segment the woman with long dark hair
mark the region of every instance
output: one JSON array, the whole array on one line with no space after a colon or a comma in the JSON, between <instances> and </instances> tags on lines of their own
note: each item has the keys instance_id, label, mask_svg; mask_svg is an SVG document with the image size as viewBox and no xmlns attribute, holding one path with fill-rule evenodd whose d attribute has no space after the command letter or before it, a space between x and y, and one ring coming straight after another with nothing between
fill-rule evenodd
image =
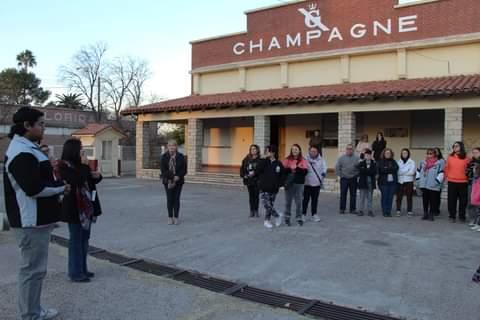
<instances>
[{"instance_id":1,"label":"woman with long dark hair","mask_svg":"<svg viewBox=\"0 0 480 320\"><path fill-rule=\"evenodd\" d=\"M385 140L384 135L382 132L378 132L376 136L376 140L374 141L372 145L372 149L374 153L374 158L377 163L381 158L382 154L385 149L387 145L387 141Z\"/></svg>"},{"instance_id":2,"label":"woman with long dark hair","mask_svg":"<svg viewBox=\"0 0 480 320\"><path fill-rule=\"evenodd\" d=\"M411 159L411 153L408 148L404 148L401 152L401 157L397 162L399 167L398 176L398 186L396 198L397 216L401 216L401 208L403 197L406 196L407 200L407 213L408 217L413 216L413 199L414 183L416 175L416 165L413 159Z\"/></svg>"},{"instance_id":3,"label":"woman with long dark hair","mask_svg":"<svg viewBox=\"0 0 480 320\"><path fill-rule=\"evenodd\" d=\"M301 146L295 143L291 148L290 154L283 162L287 176L286 175L285 190L286 203L285 216L285 225L290 226L291 224L290 219L292 202L295 201L296 209L296 219L299 226L303 226L302 211L302 201L304 190L305 178L308 172L308 164L302 154Z\"/></svg>"},{"instance_id":4,"label":"woman with long dark hair","mask_svg":"<svg viewBox=\"0 0 480 320\"><path fill-rule=\"evenodd\" d=\"M398 180L398 163L394 159L394 154L392 150L387 148L383 151L381 159L378 163L377 167L378 173L378 185L381 192L381 204L384 217L392 217L391 212L393 203L393 199L396 192Z\"/></svg>"},{"instance_id":5,"label":"woman with long dark hair","mask_svg":"<svg viewBox=\"0 0 480 320\"><path fill-rule=\"evenodd\" d=\"M279 190L283 183L284 171L283 165L278 159L278 150L276 146L270 145L265 148L265 158L261 161L258 169L259 181L259 186L261 194L261 198L265 209L265 215L264 226L269 229L273 228L273 225L271 221L272 217L275 218L275 226L279 227L282 222L281 214L276 210L274 204Z\"/></svg>"},{"instance_id":6,"label":"woman with long dark hair","mask_svg":"<svg viewBox=\"0 0 480 320\"><path fill-rule=\"evenodd\" d=\"M457 203L458 205L459 220L463 223L466 222L466 209L468 202L468 185L467 168L470 161L468 158L463 142L457 141L452 145L452 152L446 161L445 170L445 176L448 182L448 205L449 217L451 222L456 222L457 214Z\"/></svg>"},{"instance_id":7,"label":"woman with long dark hair","mask_svg":"<svg viewBox=\"0 0 480 320\"><path fill-rule=\"evenodd\" d=\"M259 203L260 191L258 183L258 170L261 159L260 157L261 155L260 149L258 145L252 144L249 148L249 152L242 162L240 170L240 176L243 180L244 185L247 186L249 196L250 218L256 217L257 219L259 216Z\"/></svg>"},{"instance_id":8,"label":"woman with long dark hair","mask_svg":"<svg viewBox=\"0 0 480 320\"><path fill-rule=\"evenodd\" d=\"M56 179L62 179L71 185L72 189L71 193L63 198L62 211L62 220L68 223L69 233L68 264L68 275L72 282L88 282L95 275L87 269L87 256L92 224L96 222L97 217L101 214L101 208L95 185L101 181L102 177L100 173L91 171L90 167L86 164L82 162L82 145L80 140L74 139L68 139L64 145L61 159L58 164L58 171L60 176Z\"/></svg>"}]
</instances>

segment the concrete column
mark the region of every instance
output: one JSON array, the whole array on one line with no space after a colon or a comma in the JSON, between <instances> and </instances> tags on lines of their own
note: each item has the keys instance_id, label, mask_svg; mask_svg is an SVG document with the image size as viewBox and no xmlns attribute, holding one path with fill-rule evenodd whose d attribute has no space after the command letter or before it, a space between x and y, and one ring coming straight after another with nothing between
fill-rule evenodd
<instances>
[{"instance_id":1,"label":"concrete column","mask_svg":"<svg viewBox=\"0 0 480 320\"><path fill-rule=\"evenodd\" d=\"M187 145L188 167L188 175L194 175L201 170L202 164L203 133L203 121L199 119L188 119L187 136Z\"/></svg>"},{"instance_id":2,"label":"concrete column","mask_svg":"<svg viewBox=\"0 0 480 320\"><path fill-rule=\"evenodd\" d=\"M463 141L463 110L460 106L456 108L445 108L445 119L444 142L444 149L445 153L449 153L453 144L457 141Z\"/></svg>"},{"instance_id":3,"label":"concrete column","mask_svg":"<svg viewBox=\"0 0 480 320\"><path fill-rule=\"evenodd\" d=\"M201 82L200 74L196 73L193 76L193 94L195 95L199 95L200 93L200 80Z\"/></svg>"},{"instance_id":4,"label":"concrete column","mask_svg":"<svg viewBox=\"0 0 480 320\"><path fill-rule=\"evenodd\" d=\"M398 78L401 79L405 79L408 77L407 72L407 53L405 48L402 48L397 50L397 60Z\"/></svg>"},{"instance_id":5,"label":"concrete column","mask_svg":"<svg viewBox=\"0 0 480 320\"><path fill-rule=\"evenodd\" d=\"M340 57L341 61L341 76L342 82L346 83L350 82L350 58L348 55L344 55Z\"/></svg>"},{"instance_id":6,"label":"concrete column","mask_svg":"<svg viewBox=\"0 0 480 320\"><path fill-rule=\"evenodd\" d=\"M143 170L148 167L150 146L150 132L151 134L150 126L150 122L138 121L136 123L136 176L139 178L143 177Z\"/></svg>"},{"instance_id":7,"label":"concrete column","mask_svg":"<svg viewBox=\"0 0 480 320\"><path fill-rule=\"evenodd\" d=\"M246 68L243 67L238 69L239 83L239 91L243 92L246 91Z\"/></svg>"},{"instance_id":8,"label":"concrete column","mask_svg":"<svg viewBox=\"0 0 480 320\"><path fill-rule=\"evenodd\" d=\"M356 132L356 117L354 112L339 112L338 127L338 151L340 155L344 154L346 146L349 144L355 144Z\"/></svg>"},{"instance_id":9,"label":"concrete column","mask_svg":"<svg viewBox=\"0 0 480 320\"><path fill-rule=\"evenodd\" d=\"M254 119L254 144L257 144L260 148L261 152L263 152L265 147L270 144L270 138L271 124L270 117L268 116L255 116Z\"/></svg>"},{"instance_id":10,"label":"concrete column","mask_svg":"<svg viewBox=\"0 0 480 320\"><path fill-rule=\"evenodd\" d=\"M288 88L289 86L289 67L288 63L284 62L285 63L281 63L281 84L282 88Z\"/></svg>"}]
</instances>

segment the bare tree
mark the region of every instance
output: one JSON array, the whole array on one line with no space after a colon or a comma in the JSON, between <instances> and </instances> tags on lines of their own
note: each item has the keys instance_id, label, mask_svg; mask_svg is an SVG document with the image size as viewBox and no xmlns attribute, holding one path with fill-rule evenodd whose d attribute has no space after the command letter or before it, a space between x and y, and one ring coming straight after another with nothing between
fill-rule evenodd
<instances>
[{"instance_id":1,"label":"bare tree","mask_svg":"<svg viewBox=\"0 0 480 320\"><path fill-rule=\"evenodd\" d=\"M134 107L138 107L142 102L144 87L145 83L151 76L151 72L149 68L148 64L145 60L135 59L130 60L131 69L135 70L135 75L132 82L131 86L127 89L130 97L130 101L129 105Z\"/></svg>"},{"instance_id":2,"label":"bare tree","mask_svg":"<svg viewBox=\"0 0 480 320\"><path fill-rule=\"evenodd\" d=\"M106 57L107 45L104 43L100 42L83 48L73 56L71 64L60 68L60 78L73 92L80 93L85 96L87 107L96 112L98 121L100 121L103 113L103 103L101 95L101 81L103 78L106 66Z\"/></svg>"},{"instance_id":3,"label":"bare tree","mask_svg":"<svg viewBox=\"0 0 480 320\"><path fill-rule=\"evenodd\" d=\"M118 58L109 64L107 71L108 76L104 79L105 85L105 92L108 97L114 112L116 120L119 120L120 116L120 112L123 107L125 101L128 97L127 96L129 89L132 85L136 74L135 66L131 58L126 59Z\"/></svg>"}]
</instances>

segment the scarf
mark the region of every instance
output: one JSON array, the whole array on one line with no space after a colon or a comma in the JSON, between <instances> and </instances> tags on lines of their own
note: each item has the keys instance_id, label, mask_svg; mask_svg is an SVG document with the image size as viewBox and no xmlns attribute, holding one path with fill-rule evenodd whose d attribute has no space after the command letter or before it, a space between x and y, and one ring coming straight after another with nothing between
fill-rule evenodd
<instances>
[{"instance_id":1,"label":"scarf","mask_svg":"<svg viewBox=\"0 0 480 320\"><path fill-rule=\"evenodd\" d=\"M169 172L171 176L175 176L176 174L176 159L175 155L170 155L169 164Z\"/></svg>"},{"instance_id":2,"label":"scarf","mask_svg":"<svg viewBox=\"0 0 480 320\"><path fill-rule=\"evenodd\" d=\"M427 171L433 167L434 167L436 163L438 160L435 158L428 158L427 160L426 158L425 165L425 171Z\"/></svg>"}]
</instances>

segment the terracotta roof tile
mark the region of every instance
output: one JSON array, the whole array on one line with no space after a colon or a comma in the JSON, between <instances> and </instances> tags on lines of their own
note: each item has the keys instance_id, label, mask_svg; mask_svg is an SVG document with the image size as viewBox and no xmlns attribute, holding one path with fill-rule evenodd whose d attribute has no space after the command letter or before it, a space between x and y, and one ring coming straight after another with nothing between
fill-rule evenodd
<instances>
[{"instance_id":1,"label":"terracotta roof tile","mask_svg":"<svg viewBox=\"0 0 480 320\"><path fill-rule=\"evenodd\" d=\"M277 89L253 91L203 95L193 95L181 98L164 101L148 105L128 109L122 112L124 115L144 113L198 110L235 106L302 103L325 103L338 100L361 100L385 98L416 97L436 97L456 95L478 95L480 91L480 74L432 78L426 78L356 83L352 83L306 87Z\"/></svg>"},{"instance_id":2,"label":"terracotta roof tile","mask_svg":"<svg viewBox=\"0 0 480 320\"><path fill-rule=\"evenodd\" d=\"M111 128L116 131L123 135L124 133L120 130L109 124L93 123L92 123L81 129L80 129L72 133L72 135L78 136L87 135L96 135L107 129Z\"/></svg>"}]
</instances>

